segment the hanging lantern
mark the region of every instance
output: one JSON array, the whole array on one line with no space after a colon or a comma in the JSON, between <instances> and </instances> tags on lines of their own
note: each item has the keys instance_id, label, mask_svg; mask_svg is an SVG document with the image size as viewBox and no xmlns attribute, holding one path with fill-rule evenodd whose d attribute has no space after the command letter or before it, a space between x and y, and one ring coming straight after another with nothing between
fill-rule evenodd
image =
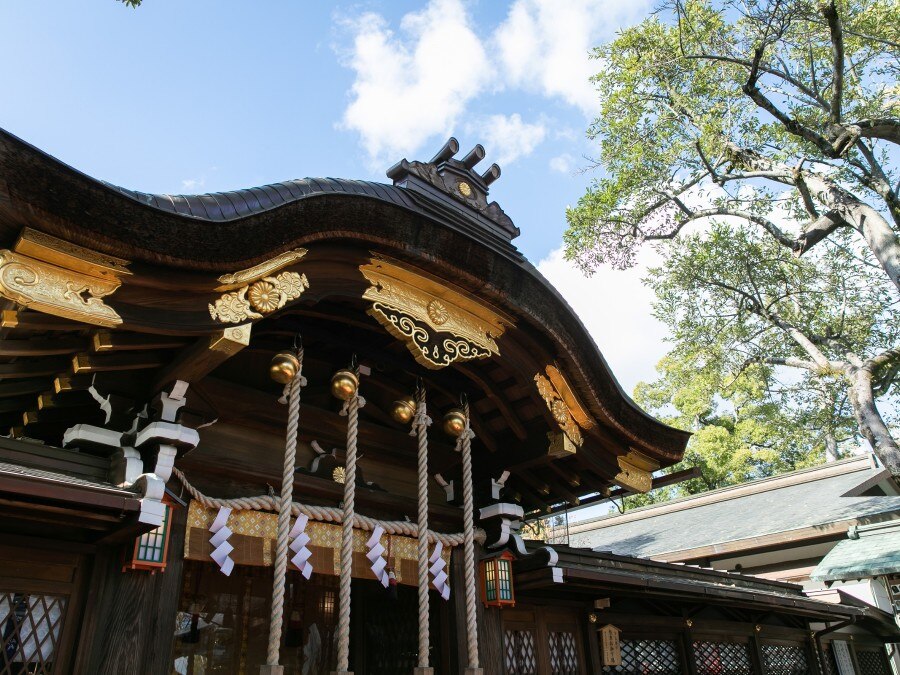
<instances>
[{"instance_id":1,"label":"hanging lantern","mask_svg":"<svg viewBox=\"0 0 900 675\"><path fill-rule=\"evenodd\" d=\"M514 607L515 603L512 567L513 555L505 550L500 556L483 560L481 564L481 582L482 602L487 607Z\"/></svg>"},{"instance_id":2,"label":"hanging lantern","mask_svg":"<svg viewBox=\"0 0 900 675\"><path fill-rule=\"evenodd\" d=\"M336 372L332 378L331 383L331 392L337 398L344 401L348 401L356 393L359 383L358 375L350 369L343 369Z\"/></svg>"},{"instance_id":3,"label":"hanging lantern","mask_svg":"<svg viewBox=\"0 0 900 675\"><path fill-rule=\"evenodd\" d=\"M413 418L416 412L416 407L415 402L411 396L406 396L393 402L391 408L390 413L393 420L404 425L408 424Z\"/></svg>"},{"instance_id":4,"label":"hanging lantern","mask_svg":"<svg viewBox=\"0 0 900 675\"><path fill-rule=\"evenodd\" d=\"M465 429L466 421L465 412L461 409L457 408L453 408L444 415L443 422L443 428L444 432L453 437L459 437Z\"/></svg>"},{"instance_id":5,"label":"hanging lantern","mask_svg":"<svg viewBox=\"0 0 900 675\"><path fill-rule=\"evenodd\" d=\"M130 570L144 570L152 573L165 571L171 529L170 524L172 505L163 502L164 511L161 525L155 529L145 533L136 539L134 546L129 557L123 567L123 571Z\"/></svg>"}]
</instances>

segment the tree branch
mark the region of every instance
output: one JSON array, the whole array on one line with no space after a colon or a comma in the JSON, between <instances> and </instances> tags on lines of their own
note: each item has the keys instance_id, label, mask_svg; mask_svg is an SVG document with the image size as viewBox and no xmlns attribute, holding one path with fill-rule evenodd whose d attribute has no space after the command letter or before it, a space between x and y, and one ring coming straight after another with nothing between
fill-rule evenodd
<instances>
[{"instance_id":1,"label":"tree branch","mask_svg":"<svg viewBox=\"0 0 900 675\"><path fill-rule=\"evenodd\" d=\"M832 86L832 95L829 108L831 124L836 125L840 123L841 118L844 72L844 51L843 36L840 18L834 0L830 0L827 4L822 4L821 11L828 24L832 43L832 67L833 71Z\"/></svg>"},{"instance_id":2,"label":"tree branch","mask_svg":"<svg viewBox=\"0 0 900 675\"><path fill-rule=\"evenodd\" d=\"M783 112L771 101L764 95L757 85L761 60L764 52L764 46L758 46L755 51L748 80L743 87L743 91L755 102L757 106L766 111L782 124L789 132L808 141L817 147L827 157L837 157L836 152L827 139Z\"/></svg>"}]
</instances>

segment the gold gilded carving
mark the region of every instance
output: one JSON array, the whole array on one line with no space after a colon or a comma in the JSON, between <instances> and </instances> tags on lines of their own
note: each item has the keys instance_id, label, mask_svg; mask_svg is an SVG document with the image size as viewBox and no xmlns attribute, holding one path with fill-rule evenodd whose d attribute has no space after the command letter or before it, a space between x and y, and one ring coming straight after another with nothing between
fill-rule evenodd
<instances>
[{"instance_id":1,"label":"gold gilded carving","mask_svg":"<svg viewBox=\"0 0 900 675\"><path fill-rule=\"evenodd\" d=\"M544 400L554 419L567 438L576 446L580 447L583 443L583 437L581 431L568 406L552 382L542 374L538 373L533 377L539 393Z\"/></svg>"},{"instance_id":2,"label":"gold gilded carving","mask_svg":"<svg viewBox=\"0 0 900 675\"><path fill-rule=\"evenodd\" d=\"M10 251L0 251L0 294L20 304L45 313L99 326L113 327L122 323L122 319L114 309L104 303L103 299L113 293L122 284L117 278L92 276Z\"/></svg>"},{"instance_id":3,"label":"gold gilded carving","mask_svg":"<svg viewBox=\"0 0 900 675\"><path fill-rule=\"evenodd\" d=\"M287 266L295 263L306 255L307 249L299 248L282 253L271 259L250 268L218 277L218 281L221 285L214 290L218 291L227 291L246 285L272 275Z\"/></svg>"},{"instance_id":4,"label":"gold gilded carving","mask_svg":"<svg viewBox=\"0 0 900 675\"><path fill-rule=\"evenodd\" d=\"M577 453L577 447L565 432L548 432L549 443L548 456L555 458L567 457Z\"/></svg>"},{"instance_id":5,"label":"gold gilded carving","mask_svg":"<svg viewBox=\"0 0 900 675\"><path fill-rule=\"evenodd\" d=\"M306 275L293 272L283 272L275 276L266 277L232 292L225 293L213 303L208 305L210 317L223 323L243 323L249 320L260 319L265 315L282 308L289 302L299 298L309 285Z\"/></svg>"},{"instance_id":6,"label":"gold gilded carving","mask_svg":"<svg viewBox=\"0 0 900 675\"><path fill-rule=\"evenodd\" d=\"M616 457L621 471L613 479L618 484L632 490L643 493L649 491L652 486L652 472L659 469L659 464L650 458L637 451L632 449L626 455Z\"/></svg>"},{"instance_id":7,"label":"gold gilded carving","mask_svg":"<svg viewBox=\"0 0 900 675\"><path fill-rule=\"evenodd\" d=\"M33 229L25 227L14 247L14 251L27 257L43 261L64 269L115 282L122 276L132 274L127 268L129 261L112 256L105 255Z\"/></svg>"},{"instance_id":8,"label":"gold gilded carving","mask_svg":"<svg viewBox=\"0 0 900 675\"><path fill-rule=\"evenodd\" d=\"M593 428L596 424L594 420L579 402L572 389L558 368L549 364L546 368L546 374L559 396L567 407L569 412L579 426L583 429L588 430Z\"/></svg>"},{"instance_id":9,"label":"gold gilded carving","mask_svg":"<svg viewBox=\"0 0 900 675\"><path fill-rule=\"evenodd\" d=\"M443 284L385 259L377 259L359 268L371 285L363 294L363 298L373 303L368 313L378 320L395 338L404 342L418 363L430 369L442 368L456 361L465 361L500 354L496 339L505 331L505 320L477 301Z\"/></svg>"}]
</instances>

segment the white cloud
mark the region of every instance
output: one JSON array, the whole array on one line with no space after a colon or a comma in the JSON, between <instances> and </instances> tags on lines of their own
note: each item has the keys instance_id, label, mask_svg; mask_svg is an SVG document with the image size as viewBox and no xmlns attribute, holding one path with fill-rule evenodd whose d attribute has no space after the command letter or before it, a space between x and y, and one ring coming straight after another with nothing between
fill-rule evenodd
<instances>
[{"instance_id":1,"label":"white cloud","mask_svg":"<svg viewBox=\"0 0 900 675\"><path fill-rule=\"evenodd\" d=\"M344 56L345 64L357 73L352 88L352 99L343 116L342 127L358 132L372 164L384 164L411 154L433 135L448 135L470 100L484 89L492 76L492 69L482 42L471 27L467 7L459 0L431 0L423 10L402 16L398 35L391 30L383 17L370 12L347 24L352 34L352 48Z\"/></svg>"},{"instance_id":2,"label":"white cloud","mask_svg":"<svg viewBox=\"0 0 900 675\"><path fill-rule=\"evenodd\" d=\"M655 365L670 349L664 341L666 327L651 315L653 292L641 283L641 278L646 275L647 268L660 262L652 252L645 252L635 267L622 271L603 267L590 277L585 277L577 267L564 259L562 249L556 249L537 265L540 272L554 285L576 312L597 344L624 390L631 395L638 381L651 381L656 378Z\"/></svg>"},{"instance_id":3,"label":"white cloud","mask_svg":"<svg viewBox=\"0 0 900 675\"><path fill-rule=\"evenodd\" d=\"M549 164L550 169L557 172L567 174L573 170L575 165L575 160L573 156L568 153L564 153L550 159Z\"/></svg>"},{"instance_id":4,"label":"white cloud","mask_svg":"<svg viewBox=\"0 0 900 675\"><path fill-rule=\"evenodd\" d=\"M509 164L522 157L530 155L539 144L543 141L547 134L547 129L543 122L528 123L523 121L518 112L508 116L498 114L489 116L476 123L473 128L484 140L484 144L495 160L502 165Z\"/></svg>"},{"instance_id":5,"label":"white cloud","mask_svg":"<svg viewBox=\"0 0 900 675\"><path fill-rule=\"evenodd\" d=\"M197 178L185 179L181 181L182 189L189 191L197 191L205 186L205 177Z\"/></svg>"},{"instance_id":6,"label":"white cloud","mask_svg":"<svg viewBox=\"0 0 900 675\"><path fill-rule=\"evenodd\" d=\"M589 58L589 51L606 39L611 38L618 27L644 17L650 7L648 0L568 0L564 3L553 0L515 0L506 18L494 35L509 84L528 90L536 91L548 97L558 97L579 108L588 116L596 115L598 97L589 79L601 65Z\"/></svg>"}]
</instances>

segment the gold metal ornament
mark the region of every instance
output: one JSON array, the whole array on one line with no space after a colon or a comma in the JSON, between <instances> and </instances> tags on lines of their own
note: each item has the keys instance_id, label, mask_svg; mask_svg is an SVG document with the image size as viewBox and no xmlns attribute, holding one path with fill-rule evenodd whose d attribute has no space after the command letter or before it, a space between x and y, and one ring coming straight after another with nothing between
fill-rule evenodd
<instances>
[{"instance_id":1,"label":"gold metal ornament","mask_svg":"<svg viewBox=\"0 0 900 675\"><path fill-rule=\"evenodd\" d=\"M299 371L300 365L298 358L294 353L285 351L279 353L274 356L270 364L270 377L276 382L280 384L286 384L292 381Z\"/></svg>"},{"instance_id":2,"label":"gold metal ornament","mask_svg":"<svg viewBox=\"0 0 900 675\"><path fill-rule=\"evenodd\" d=\"M414 399L410 396L406 396L393 402L390 410L390 414L393 420L404 425L408 424L413 418L416 411L416 407Z\"/></svg>"},{"instance_id":3,"label":"gold metal ornament","mask_svg":"<svg viewBox=\"0 0 900 675\"><path fill-rule=\"evenodd\" d=\"M458 408L453 408L444 415L443 422L443 428L444 432L453 437L459 437L465 429L466 423L466 419L464 411Z\"/></svg>"},{"instance_id":4,"label":"gold metal ornament","mask_svg":"<svg viewBox=\"0 0 900 675\"><path fill-rule=\"evenodd\" d=\"M371 263L359 268L370 284L362 296L373 303L367 311L394 337L404 342L417 362L429 369L440 369L455 362L486 358L499 354L497 339L511 323L470 295L464 294L444 283L383 258L374 258Z\"/></svg>"},{"instance_id":5,"label":"gold metal ornament","mask_svg":"<svg viewBox=\"0 0 900 675\"><path fill-rule=\"evenodd\" d=\"M348 401L356 394L359 384L358 376L352 371L347 369L343 369L336 372L332 378L331 383L331 392L337 398L344 401Z\"/></svg>"}]
</instances>

